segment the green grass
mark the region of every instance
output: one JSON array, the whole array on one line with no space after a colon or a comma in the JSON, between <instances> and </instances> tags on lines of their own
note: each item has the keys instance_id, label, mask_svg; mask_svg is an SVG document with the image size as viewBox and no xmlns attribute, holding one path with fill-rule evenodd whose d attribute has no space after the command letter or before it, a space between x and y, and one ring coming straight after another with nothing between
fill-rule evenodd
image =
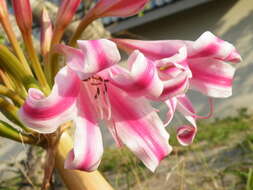
<instances>
[{"instance_id":1,"label":"green grass","mask_svg":"<svg viewBox=\"0 0 253 190\"><path fill-rule=\"evenodd\" d=\"M209 146L218 145L223 145L227 143L230 139L230 137L242 132L246 132L250 131L251 125L253 120L252 119L247 113L247 109L240 109L237 116L233 117L228 117L224 119L217 119L213 122L208 123L208 122L202 120L202 121L198 123L198 133L195 139L195 143L199 143L205 141L207 141Z\"/></svg>"}]
</instances>

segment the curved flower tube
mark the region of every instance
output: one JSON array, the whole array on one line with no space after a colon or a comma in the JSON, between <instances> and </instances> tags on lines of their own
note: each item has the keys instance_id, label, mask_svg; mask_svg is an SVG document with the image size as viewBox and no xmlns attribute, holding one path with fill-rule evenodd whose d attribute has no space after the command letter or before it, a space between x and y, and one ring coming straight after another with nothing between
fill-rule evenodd
<instances>
[{"instance_id":1,"label":"curved flower tube","mask_svg":"<svg viewBox=\"0 0 253 190\"><path fill-rule=\"evenodd\" d=\"M135 40L115 39L111 39L121 48L127 52L131 52L137 49L143 53L146 57L152 60L157 60L170 57L177 53L180 48L186 45L187 51L187 60L190 69L192 73L192 78L190 83L190 87L201 92L206 95L211 97L220 98L229 97L232 93L232 83L235 69L225 62L237 63L241 61L241 57L233 45L220 39L215 36L210 32L205 32L195 41L168 40L160 41L143 41Z\"/></svg>"}]
</instances>

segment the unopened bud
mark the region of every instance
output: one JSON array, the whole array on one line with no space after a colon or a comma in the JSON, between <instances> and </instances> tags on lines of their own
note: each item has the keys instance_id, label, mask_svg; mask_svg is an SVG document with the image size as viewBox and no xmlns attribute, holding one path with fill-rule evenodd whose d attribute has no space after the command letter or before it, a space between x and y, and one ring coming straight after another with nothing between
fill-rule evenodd
<instances>
[{"instance_id":1,"label":"unopened bud","mask_svg":"<svg viewBox=\"0 0 253 190\"><path fill-rule=\"evenodd\" d=\"M44 57L50 50L51 42L53 34L53 30L52 23L49 17L47 10L44 8L43 7L41 18L41 33L40 37L41 49L41 53Z\"/></svg>"}]
</instances>

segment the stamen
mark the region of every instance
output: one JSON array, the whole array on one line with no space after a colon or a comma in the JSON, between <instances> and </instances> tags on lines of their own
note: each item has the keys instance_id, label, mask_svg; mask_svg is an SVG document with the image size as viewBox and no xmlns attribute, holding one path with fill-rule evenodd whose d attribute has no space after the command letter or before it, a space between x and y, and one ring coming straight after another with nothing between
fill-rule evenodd
<instances>
[{"instance_id":1,"label":"stamen","mask_svg":"<svg viewBox=\"0 0 253 190\"><path fill-rule=\"evenodd\" d=\"M85 82L91 80L91 78L86 78L88 79L81 80Z\"/></svg>"},{"instance_id":2,"label":"stamen","mask_svg":"<svg viewBox=\"0 0 253 190\"><path fill-rule=\"evenodd\" d=\"M102 83L91 83L91 85L98 86L98 85L102 85Z\"/></svg>"},{"instance_id":3,"label":"stamen","mask_svg":"<svg viewBox=\"0 0 253 190\"><path fill-rule=\"evenodd\" d=\"M110 120L112 115L112 110L110 101L108 95L107 94L105 95L107 107L108 109L107 108L108 114L108 115L107 119Z\"/></svg>"}]
</instances>

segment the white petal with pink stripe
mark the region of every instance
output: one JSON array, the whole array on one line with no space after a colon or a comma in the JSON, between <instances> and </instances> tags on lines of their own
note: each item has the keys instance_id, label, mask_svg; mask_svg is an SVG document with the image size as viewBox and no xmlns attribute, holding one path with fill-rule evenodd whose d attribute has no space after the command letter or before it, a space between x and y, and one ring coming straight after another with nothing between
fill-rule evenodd
<instances>
[{"instance_id":1,"label":"white petal with pink stripe","mask_svg":"<svg viewBox=\"0 0 253 190\"><path fill-rule=\"evenodd\" d=\"M122 68L120 73L111 76L110 82L116 86L135 96L143 96L156 98L160 96L163 90L163 84L161 80L159 79L157 71L155 64L151 61L145 58L143 54L137 50L132 53L128 60L128 65L130 68L130 72Z\"/></svg>"},{"instance_id":2,"label":"white petal with pink stripe","mask_svg":"<svg viewBox=\"0 0 253 190\"><path fill-rule=\"evenodd\" d=\"M98 125L98 121L97 114L94 108L94 102L93 97L90 97L85 84L81 89L80 94L78 98L78 114L74 121L76 127L75 136L75 141L73 150L69 153L67 158L65 162L65 168L70 169L76 169L86 171L93 171L97 169L101 160L103 152L103 147L102 136Z\"/></svg>"},{"instance_id":3,"label":"white petal with pink stripe","mask_svg":"<svg viewBox=\"0 0 253 190\"><path fill-rule=\"evenodd\" d=\"M21 108L19 112L19 116L22 122L32 129L41 133L51 133L55 131L59 126L67 121L71 120L75 117L76 111L76 100L79 94L80 88L81 83L77 75L72 70L67 67L63 67L58 73L55 79L55 84L50 95L46 98L40 90L36 89L29 89L28 96L25 103Z\"/></svg>"},{"instance_id":4,"label":"white petal with pink stripe","mask_svg":"<svg viewBox=\"0 0 253 190\"><path fill-rule=\"evenodd\" d=\"M142 160L145 165L152 171L157 167L160 161L170 153L172 149L168 142L169 138L169 135L166 131L162 122L151 106L150 106L145 98L134 98L130 96L125 92L109 84L108 89L108 96L109 96L112 108L113 120L116 133L121 142L134 152L138 158Z\"/></svg>"}]
</instances>

